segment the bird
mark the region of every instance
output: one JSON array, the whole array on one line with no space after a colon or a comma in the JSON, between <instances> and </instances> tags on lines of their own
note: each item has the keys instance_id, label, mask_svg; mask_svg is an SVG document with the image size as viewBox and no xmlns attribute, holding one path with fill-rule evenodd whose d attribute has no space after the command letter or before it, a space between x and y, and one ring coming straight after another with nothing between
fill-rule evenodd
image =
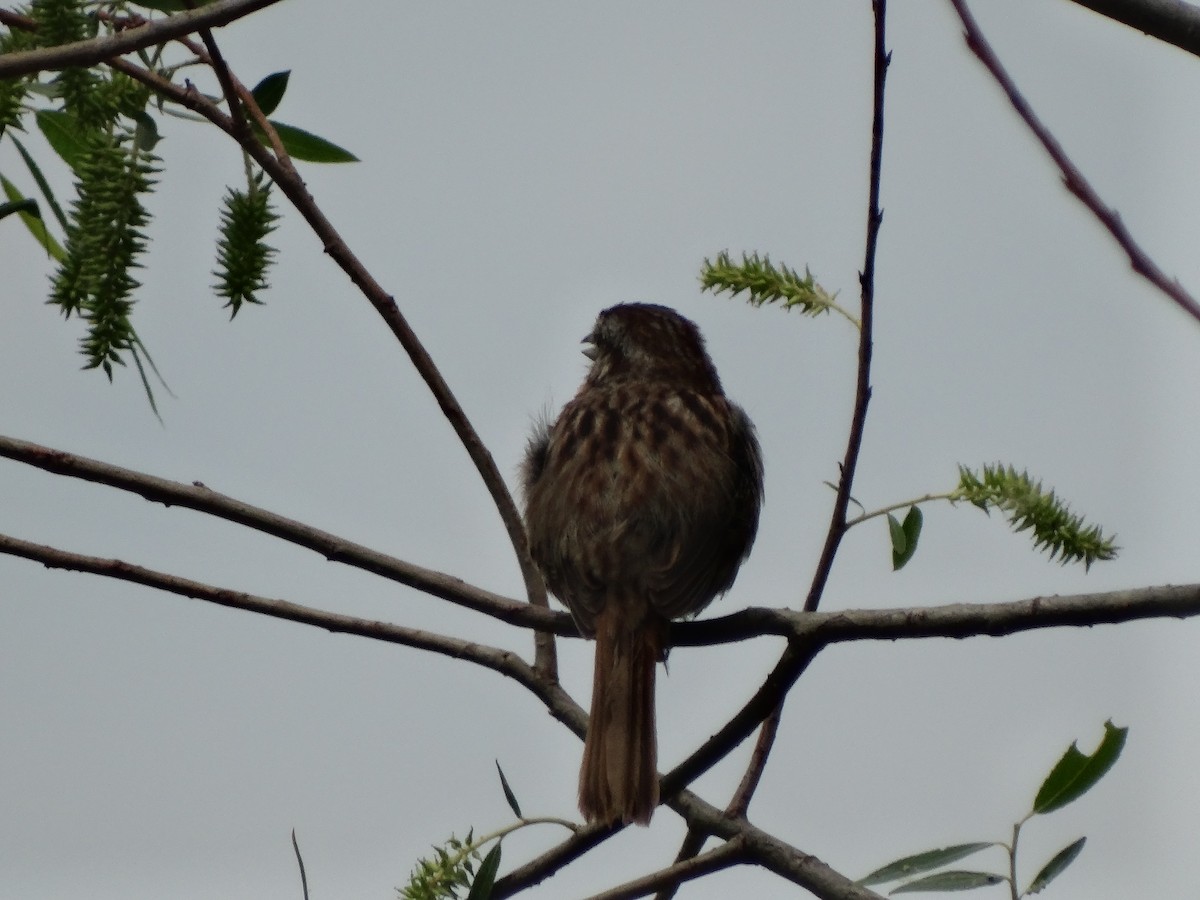
<instances>
[{"instance_id":1,"label":"bird","mask_svg":"<svg viewBox=\"0 0 1200 900\"><path fill-rule=\"evenodd\" d=\"M583 343L590 365L581 387L552 422L543 417L533 428L521 469L525 523L530 552L550 591L567 605L582 635L596 639L591 707L579 779L578 807L587 823L648 825L659 802L655 708L656 666L665 659L670 621L696 614L730 588L754 541L763 499L763 461L755 429L745 411L727 398L697 325L673 309L650 303L623 303L603 310Z\"/></svg>"}]
</instances>

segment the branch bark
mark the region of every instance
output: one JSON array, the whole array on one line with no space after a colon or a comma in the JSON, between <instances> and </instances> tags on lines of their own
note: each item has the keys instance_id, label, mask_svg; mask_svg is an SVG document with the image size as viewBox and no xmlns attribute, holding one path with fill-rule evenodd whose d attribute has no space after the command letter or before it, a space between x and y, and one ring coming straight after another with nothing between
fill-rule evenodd
<instances>
[{"instance_id":1,"label":"branch bark","mask_svg":"<svg viewBox=\"0 0 1200 900\"><path fill-rule=\"evenodd\" d=\"M88 573L143 585L170 593L219 605L318 627L333 632L351 634L420 649L457 659L463 659L505 675L536 691L538 679L533 669L513 652L427 631L325 611L286 601L214 586L114 559L83 555L0 535L0 553L21 557L39 562L48 567Z\"/></svg>"},{"instance_id":2,"label":"branch bark","mask_svg":"<svg viewBox=\"0 0 1200 900\"><path fill-rule=\"evenodd\" d=\"M376 281L315 202L304 181L285 153L278 156L245 128L194 89L180 87L160 75L117 57L124 50L89 58L90 64L103 62L150 87L163 99L171 100L206 118L229 136L262 167L320 239L326 251L381 316L412 362L466 451L492 499L514 550L531 606L550 609L544 583L530 555L520 513L495 462L433 360L401 312L393 297ZM179 37L237 17L231 10L243 15L277 0L222 0L201 10L162 19L97 40L104 42L153 26L159 39L129 47L135 49ZM557 659L553 633L538 630L534 637L536 667L547 679L557 679ZM213 59L214 67L226 89L232 110L237 102L236 81L224 63ZM5 75L4 65L16 57L32 57L43 51L0 57L0 78ZM53 68L42 56L30 71ZM221 13L230 17L218 22Z\"/></svg>"},{"instance_id":3,"label":"branch bark","mask_svg":"<svg viewBox=\"0 0 1200 900\"><path fill-rule=\"evenodd\" d=\"M1072 0L1077 4L1186 51L1200 57L1200 6L1178 0Z\"/></svg>"},{"instance_id":4,"label":"branch bark","mask_svg":"<svg viewBox=\"0 0 1200 900\"><path fill-rule=\"evenodd\" d=\"M871 394L870 376L873 344L874 277L877 246L882 220L880 205L884 127L884 107L886 79L890 56L886 48L886 0L873 0L874 24L874 45L873 98L864 262L859 276L861 299L860 327L855 402L833 508L825 542L804 605L805 610L814 611L818 608L840 544L848 528L847 516L857 464L864 436L866 416Z\"/></svg>"},{"instance_id":5,"label":"branch bark","mask_svg":"<svg viewBox=\"0 0 1200 900\"><path fill-rule=\"evenodd\" d=\"M198 483L183 484L18 439L0 436L0 456L50 472L109 486L139 495L152 502L187 508L236 523L320 553L329 560L362 569L464 607L484 613L502 621L566 635L578 634L570 615L539 608L475 587L456 577L412 564L333 534L227 496Z\"/></svg>"},{"instance_id":6,"label":"branch bark","mask_svg":"<svg viewBox=\"0 0 1200 900\"><path fill-rule=\"evenodd\" d=\"M280 1L276 0L217 0L217 2L196 10L182 12L163 18L148 20L145 24L100 37L54 47L0 55L0 78L8 78L71 67L89 67L144 48L161 44L206 28L220 27Z\"/></svg>"}]
</instances>

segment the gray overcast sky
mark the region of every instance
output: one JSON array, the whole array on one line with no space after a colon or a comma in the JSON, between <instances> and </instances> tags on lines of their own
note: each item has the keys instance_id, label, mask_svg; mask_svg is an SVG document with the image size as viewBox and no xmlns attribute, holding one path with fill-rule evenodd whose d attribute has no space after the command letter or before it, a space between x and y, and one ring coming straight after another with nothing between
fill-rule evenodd
<instances>
[{"instance_id":1,"label":"gray overcast sky","mask_svg":"<svg viewBox=\"0 0 1200 900\"><path fill-rule=\"evenodd\" d=\"M752 249L802 268L855 304L867 186L871 28L869 2L551 4L284 3L218 34L243 81L294 70L279 118L329 136L361 156L361 165L304 168L315 197L409 317L513 484L531 417L570 398L585 368L578 344L599 308L633 298L669 303L700 323L729 391L757 421L767 462L767 502L757 547L718 614L749 605L799 606L821 546L853 395L854 333L837 317L813 321L698 293L703 257ZM510 820L492 765L498 757L528 814L572 816L580 744L513 683L444 659L0 557L0 900L294 899L301 896L288 833L297 828L314 898L391 898L415 859L452 832L487 831ZM893 3L874 397L855 496L871 508L955 485L957 464L1001 460L1028 468L1120 538L1122 558L1091 570L1059 567L975 509L929 508L921 553L894 575L880 523L849 536L826 595L826 608L895 607L1197 581L1196 384L1200 383L1200 329L1134 276L1109 239L1073 199L964 44L945 0ZM502 527L468 461L398 346L295 215L284 214L273 291L231 324L209 289L218 195L241 177L240 153L212 130L164 119L166 166L136 323L178 399L160 395L165 427L149 413L135 376L78 372L77 331L44 306L46 264L14 220L1 222L3 432L232 495L515 597L521 585ZM1025 877L1081 833L1090 837L1082 858L1051 890L1055 899L1194 896L1199 877L1195 622L1168 621L993 639L845 646L824 652L793 692L752 818L853 877L901 854L965 840L1005 840L1050 766L1073 739L1090 751L1108 717L1132 730L1123 760L1089 797L1023 831ZM1061 0L978 0L976 13L1029 97L1085 172L1166 270L1200 290L1199 60ZM528 652L528 637L231 525L9 463L0 466L0 532L298 602L467 636ZM658 689L662 765L670 767L734 711L777 656L775 641L745 647L676 651ZM647 833L633 828L529 896L577 897L669 862L683 829L665 810ZM776 880L742 869L685 889L684 897L790 896ZM563 679L582 702L590 685L591 645L563 642ZM746 762L744 747L696 788L722 806ZM506 868L562 837L552 828L522 832L505 845ZM0 171L18 178L20 162L3 146Z\"/></svg>"}]
</instances>

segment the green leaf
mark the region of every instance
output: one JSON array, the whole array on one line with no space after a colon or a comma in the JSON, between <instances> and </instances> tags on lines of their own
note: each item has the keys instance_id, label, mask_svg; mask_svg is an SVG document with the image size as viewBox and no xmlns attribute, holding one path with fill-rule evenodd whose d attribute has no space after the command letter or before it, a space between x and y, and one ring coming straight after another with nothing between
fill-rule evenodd
<instances>
[{"instance_id":1,"label":"green leaf","mask_svg":"<svg viewBox=\"0 0 1200 900\"><path fill-rule=\"evenodd\" d=\"M1032 813L1045 814L1061 808L1077 799L1093 787L1118 759L1125 743L1128 729L1115 727L1110 720L1105 723L1105 735L1096 751L1090 756L1082 754L1074 741L1042 784L1035 798Z\"/></svg>"},{"instance_id":2,"label":"green leaf","mask_svg":"<svg viewBox=\"0 0 1200 900\"><path fill-rule=\"evenodd\" d=\"M298 160L317 163L343 163L360 161L353 154L327 140L302 129L270 120L289 155Z\"/></svg>"},{"instance_id":3,"label":"green leaf","mask_svg":"<svg viewBox=\"0 0 1200 900\"><path fill-rule=\"evenodd\" d=\"M39 166L17 138L11 137L13 142L44 197L62 228L67 230L67 219L53 192L43 174Z\"/></svg>"},{"instance_id":4,"label":"green leaf","mask_svg":"<svg viewBox=\"0 0 1200 900\"><path fill-rule=\"evenodd\" d=\"M65 112L52 110L39 110L36 114L36 122L52 149L76 172L86 149L85 131L73 116Z\"/></svg>"},{"instance_id":5,"label":"green leaf","mask_svg":"<svg viewBox=\"0 0 1200 900\"><path fill-rule=\"evenodd\" d=\"M1055 855L1042 869L1037 875L1026 892L1028 894L1036 894L1042 890L1074 861L1081 851L1086 841L1086 837L1081 837Z\"/></svg>"},{"instance_id":6,"label":"green leaf","mask_svg":"<svg viewBox=\"0 0 1200 900\"><path fill-rule=\"evenodd\" d=\"M507 802L514 814L520 819L524 818L520 809L519 805L497 759L495 762L499 775L503 791Z\"/></svg>"},{"instance_id":7,"label":"green leaf","mask_svg":"<svg viewBox=\"0 0 1200 900\"><path fill-rule=\"evenodd\" d=\"M4 176L0 175L0 185L11 203L1 205L0 210L9 207L17 207L9 211L16 211L27 229L52 258L60 262L65 258L65 250L47 229L37 204L32 198L24 198L16 187ZM0 218L8 214L2 213Z\"/></svg>"},{"instance_id":8,"label":"green leaf","mask_svg":"<svg viewBox=\"0 0 1200 900\"><path fill-rule=\"evenodd\" d=\"M474 880L466 900L490 900L493 892L493 887L501 858L501 846L498 841L484 859Z\"/></svg>"},{"instance_id":9,"label":"green leaf","mask_svg":"<svg viewBox=\"0 0 1200 900\"><path fill-rule=\"evenodd\" d=\"M893 554L895 556L904 554L907 549L907 539L902 525L898 519L893 515L889 513L887 517Z\"/></svg>"},{"instance_id":10,"label":"green leaf","mask_svg":"<svg viewBox=\"0 0 1200 900\"><path fill-rule=\"evenodd\" d=\"M1008 880L1003 876L991 873L968 871L949 871L931 875L906 884L890 892L892 894L916 892L939 892L964 891L1006 882Z\"/></svg>"},{"instance_id":11,"label":"green leaf","mask_svg":"<svg viewBox=\"0 0 1200 900\"><path fill-rule=\"evenodd\" d=\"M892 881L943 866L959 860L987 848L995 846L994 842L977 842L956 845L928 851L898 859L876 870L855 882L864 886Z\"/></svg>"},{"instance_id":12,"label":"green leaf","mask_svg":"<svg viewBox=\"0 0 1200 900\"><path fill-rule=\"evenodd\" d=\"M136 125L134 133L134 141L138 149L145 151L152 151L161 140L156 121L147 113L143 111L136 115Z\"/></svg>"},{"instance_id":13,"label":"green leaf","mask_svg":"<svg viewBox=\"0 0 1200 900\"><path fill-rule=\"evenodd\" d=\"M251 92L257 104L263 113L269 116L277 109L286 91L291 70L285 70L268 75L255 86Z\"/></svg>"},{"instance_id":14,"label":"green leaf","mask_svg":"<svg viewBox=\"0 0 1200 900\"><path fill-rule=\"evenodd\" d=\"M923 522L923 515L918 507L914 505L909 508L902 525L889 513L889 528L891 532L893 555L893 570L897 571L904 567L915 554Z\"/></svg>"}]
</instances>

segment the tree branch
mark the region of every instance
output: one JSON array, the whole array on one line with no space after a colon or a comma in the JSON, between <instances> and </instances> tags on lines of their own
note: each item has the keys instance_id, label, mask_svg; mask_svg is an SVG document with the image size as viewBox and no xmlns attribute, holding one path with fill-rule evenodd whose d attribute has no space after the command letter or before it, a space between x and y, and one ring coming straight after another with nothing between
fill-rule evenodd
<instances>
[{"instance_id":1,"label":"tree branch","mask_svg":"<svg viewBox=\"0 0 1200 900\"><path fill-rule=\"evenodd\" d=\"M407 562L305 524L218 493L199 483L183 484L13 438L0 436L0 456L60 475L72 477L138 494L147 500L169 506L179 506L230 521L319 553L329 560L358 568L512 624L521 624L565 635L578 634L569 614L542 609L475 587L456 577Z\"/></svg>"},{"instance_id":2,"label":"tree branch","mask_svg":"<svg viewBox=\"0 0 1200 900\"><path fill-rule=\"evenodd\" d=\"M1068 156L1058 141L1036 115L987 41L964 0L949 0L963 23L967 45L989 71L1006 95L1013 107L1059 168L1066 188L1082 202L1109 232L1128 257L1133 270L1150 282L1190 316L1200 322L1200 305L1178 281L1168 277L1135 241L1115 209L1108 207Z\"/></svg>"},{"instance_id":3,"label":"tree branch","mask_svg":"<svg viewBox=\"0 0 1200 900\"><path fill-rule=\"evenodd\" d=\"M870 373L872 351L875 259L882 214L879 204L880 198L886 76L890 60L885 38L886 0L873 0L874 22L874 64L872 134L869 167L869 192L863 269L859 276L861 292L861 317L855 403L833 509L825 541L804 606L810 612L818 608L840 544L848 528L847 515L857 463L863 439L867 410L871 394Z\"/></svg>"},{"instance_id":4,"label":"tree branch","mask_svg":"<svg viewBox=\"0 0 1200 900\"><path fill-rule=\"evenodd\" d=\"M183 88L150 71L120 59L109 59L107 64L150 87L157 94L203 116L227 134L267 172L325 246L325 250L382 317L427 386L473 463L496 508L514 551L530 605L550 608L545 585L530 553L521 517L498 466L435 364L390 294L376 281L321 210L287 154L277 155L265 146L234 117L225 114L197 91ZM546 678L558 678L557 652L552 632L538 630L534 634L535 665ZM210 59L234 112L237 97L249 96L218 54ZM181 36L204 27L202 20L193 19L193 28L171 36ZM281 145L269 123L266 132L278 149ZM217 6L234 4L235 0L221 0ZM3 63L12 56L0 60L0 77L4 72ZM215 50L215 42L208 40L210 50ZM168 21L159 18L152 25Z\"/></svg>"},{"instance_id":5,"label":"tree branch","mask_svg":"<svg viewBox=\"0 0 1200 900\"><path fill-rule=\"evenodd\" d=\"M545 586L529 552L522 519L498 467L431 357L413 331L394 300L372 276L317 205L305 183L288 160L278 158L252 136L242 140L230 120L204 98L189 96L190 108L208 118L232 136L268 173L322 242L326 252L350 278L387 324L429 389L475 466L496 507L516 555L530 604L549 610ZM540 631L535 637L536 666L548 678L557 678L556 654L552 634ZM180 92L174 90L166 95L176 100Z\"/></svg>"},{"instance_id":6,"label":"tree branch","mask_svg":"<svg viewBox=\"0 0 1200 900\"><path fill-rule=\"evenodd\" d=\"M812 613L781 609L753 607L724 617L674 624L670 634L672 646L706 646L738 642L749 637L786 636L798 641L814 641L823 646L855 640L887 640L933 638L999 637L1048 627L1080 627L1157 618L1186 618L1200 615L1200 583L1032 598L1016 601L982 604L965 603L897 609L860 609Z\"/></svg>"},{"instance_id":7,"label":"tree branch","mask_svg":"<svg viewBox=\"0 0 1200 900\"><path fill-rule=\"evenodd\" d=\"M629 900L647 895L657 889L668 886L677 887L683 883L732 866L744 858L743 840L738 836L705 853L674 864L658 871L592 896L589 900Z\"/></svg>"},{"instance_id":8,"label":"tree branch","mask_svg":"<svg viewBox=\"0 0 1200 900\"><path fill-rule=\"evenodd\" d=\"M114 559L83 555L0 535L0 553L26 558L41 563L47 567L83 572L143 585L170 593L224 606L322 628L331 632L351 634L428 651L457 659L463 659L512 678L540 694L535 671L517 655L507 650L449 637L432 632L328 612L282 600L221 588Z\"/></svg>"},{"instance_id":9,"label":"tree branch","mask_svg":"<svg viewBox=\"0 0 1200 900\"><path fill-rule=\"evenodd\" d=\"M728 841L741 840L745 860L754 863L807 890L822 900L883 900L880 895L855 883L819 859L796 848L742 819L731 819L690 791L685 791L669 802L670 806L686 818L690 825Z\"/></svg>"},{"instance_id":10,"label":"tree branch","mask_svg":"<svg viewBox=\"0 0 1200 900\"><path fill-rule=\"evenodd\" d=\"M8 78L71 67L88 67L137 50L164 43L202 29L222 26L280 1L278 0L219 0L200 9L182 12L163 18L153 19L140 26L124 29L105 36L54 47L0 55L0 78Z\"/></svg>"},{"instance_id":11,"label":"tree branch","mask_svg":"<svg viewBox=\"0 0 1200 900\"><path fill-rule=\"evenodd\" d=\"M1200 57L1200 7L1180 0L1073 0L1078 4L1098 13Z\"/></svg>"},{"instance_id":12,"label":"tree branch","mask_svg":"<svg viewBox=\"0 0 1200 900\"><path fill-rule=\"evenodd\" d=\"M154 73L121 59L107 59L109 65L150 87L159 95L201 115L234 139L272 178L322 242L326 253L337 263L385 321L426 384L476 468L495 505L514 550L530 604L550 610L543 580L529 553L522 519L494 460L430 356L413 331L394 300L371 275L317 205L287 154L276 155L251 133L194 89L185 89ZM535 632L535 666L548 679L557 679L556 649L552 632ZM247 93L218 56L211 61L234 109L239 93ZM250 0L221 0L216 5L182 15L194 16L191 28L163 37L163 41L199 30L212 22L199 18L201 12L242 4L255 8ZM27 56L31 54L11 54L0 59L0 76L4 76L4 62L14 56ZM267 133L278 147L280 143L268 124ZM156 26L181 16L152 22ZM253 0L262 5L277 0Z\"/></svg>"}]
</instances>

